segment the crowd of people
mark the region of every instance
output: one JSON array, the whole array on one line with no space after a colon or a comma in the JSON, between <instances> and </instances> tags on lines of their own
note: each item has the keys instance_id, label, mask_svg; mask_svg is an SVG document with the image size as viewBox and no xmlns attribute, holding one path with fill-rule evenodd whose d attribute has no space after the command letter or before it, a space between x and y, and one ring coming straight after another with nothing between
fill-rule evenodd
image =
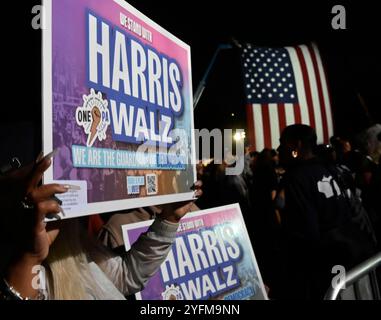
<instances>
[{"instance_id":1,"label":"crowd of people","mask_svg":"<svg viewBox=\"0 0 381 320\"><path fill-rule=\"evenodd\" d=\"M264 281L270 289L269 297L280 298L322 299L330 284L333 266L342 264L347 270L371 256L380 249L381 211L379 198L381 189L380 154L380 133L378 133L378 141L374 141L374 135L366 135L357 143L360 148L354 148L348 139L336 136L330 138L330 145L318 145L315 132L311 127L304 125L294 125L286 128L283 132L278 150L265 149L259 152L251 150L249 145L246 151L244 172L239 176L229 176L224 174L225 164L216 164L212 161L206 166L200 164L198 169L199 179L203 181L204 195L197 203L202 209L236 202L240 205Z\"/></svg>"},{"instance_id":2,"label":"crowd of people","mask_svg":"<svg viewBox=\"0 0 381 320\"><path fill-rule=\"evenodd\" d=\"M380 150L380 132L375 144L369 143L361 150L353 148L349 140L339 137L331 137L331 145L317 145L316 133L311 127L299 124L287 127L281 134L280 145L277 150L265 149L259 152L248 149L244 159L245 167L241 175L225 175L227 163L202 165L197 166L198 180L195 185L195 194L198 198L196 202L187 202L133 210L126 213L116 213L45 223L45 217L62 211L54 195L67 192L72 186L55 184L41 186L42 175L51 163L51 158L41 156L32 164L0 177L1 212L0 219L0 240L2 256L0 267L0 299L122 299L141 290L165 259L174 241L179 221L187 212L234 203L239 203L263 279L272 299L322 299L332 280L332 268L337 265L344 266L347 270L375 254L380 248L381 214L379 196L381 183ZM118 249L123 243L120 228L121 224L148 219L155 219L147 233L143 234L127 253ZM34 269L36 265L44 266L46 272L38 273L41 281L46 284L44 291L33 285L36 274ZM97 217L100 226L94 226Z\"/></svg>"}]
</instances>

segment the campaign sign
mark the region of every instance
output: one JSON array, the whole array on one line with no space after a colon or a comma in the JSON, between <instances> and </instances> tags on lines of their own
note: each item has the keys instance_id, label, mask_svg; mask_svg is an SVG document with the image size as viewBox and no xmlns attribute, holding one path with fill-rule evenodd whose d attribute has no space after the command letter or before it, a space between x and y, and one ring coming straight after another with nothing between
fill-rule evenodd
<instances>
[{"instance_id":1,"label":"campaign sign","mask_svg":"<svg viewBox=\"0 0 381 320\"><path fill-rule=\"evenodd\" d=\"M191 213L181 220L176 239L170 252L158 271L148 282L144 290L135 295L138 300L263 300L268 298L264 286L239 205L235 204ZM141 234L147 230L152 221L145 221L122 226L124 241L127 252Z\"/></svg>"},{"instance_id":2,"label":"campaign sign","mask_svg":"<svg viewBox=\"0 0 381 320\"><path fill-rule=\"evenodd\" d=\"M70 217L192 199L193 193L190 188L196 180L194 138L192 134L193 122L193 112L190 47L122 0L44 0L43 59L43 146L46 154L57 148L52 167L44 175L44 183L64 182L82 187L63 200L68 212L65 217Z\"/></svg>"}]
</instances>

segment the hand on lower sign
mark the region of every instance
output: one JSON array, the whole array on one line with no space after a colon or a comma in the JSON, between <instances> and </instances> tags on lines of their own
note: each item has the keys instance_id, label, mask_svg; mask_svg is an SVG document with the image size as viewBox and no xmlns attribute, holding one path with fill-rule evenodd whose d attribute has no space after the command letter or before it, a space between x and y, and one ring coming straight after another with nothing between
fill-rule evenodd
<instances>
[{"instance_id":1,"label":"hand on lower sign","mask_svg":"<svg viewBox=\"0 0 381 320\"><path fill-rule=\"evenodd\" d=\"M178 202L166 204L161 206L162 211L160 215L161 218L170 222L174 223L178 223L184 215L185 216L189 211L190 213L191 208L194 203L194 201L181 201L183 202ZM196 181L192 189L196 190L195 191L195 197L198 198L202 195L202 182L200 181Z\"/></svg>"}]
</instances>

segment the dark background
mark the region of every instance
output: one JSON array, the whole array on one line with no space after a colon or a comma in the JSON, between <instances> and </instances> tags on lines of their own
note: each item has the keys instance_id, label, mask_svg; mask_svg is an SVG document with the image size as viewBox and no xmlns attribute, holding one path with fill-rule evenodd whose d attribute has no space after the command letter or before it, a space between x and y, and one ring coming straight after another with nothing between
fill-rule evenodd
<instances>
[{"instance_id":1,"label":"dark background","mask_svg":"<svg viewBox=\"0 0 381 320\"><path fill-rule=\"evenodd\" d=\"M232 37L239 41L264 46L280 46L300 44L315 41L319 44L328 75L336 133L342 135L352 136L372 123L381 122L381 109L377 98L380 92L380 48L378 44L380 37L379 17L381 13L375 1L359 1L350 3L321 1L247 1L239 0L227 2L205 1L168 1L132 0L128 2L147 16L190 45L192 50L193 86L195 91L218 45L222 43L229 43ZM1 159L17 154L22 160L27 161L41 150L41 32L31 28L32 7L41 1L13 1L3 5L3 18L1 22L1 50L2 100L0 126ZM195 127L200 128L246 128L245 105L238 48L221 52L208 79L207 87L195 111ZM331 10L334 4L345 5L347 17L347 30L332 30L331 23L332 15ZM358 92L362 96L369 111L368 116L357 96Z\"/></svg>"}]
</instances>

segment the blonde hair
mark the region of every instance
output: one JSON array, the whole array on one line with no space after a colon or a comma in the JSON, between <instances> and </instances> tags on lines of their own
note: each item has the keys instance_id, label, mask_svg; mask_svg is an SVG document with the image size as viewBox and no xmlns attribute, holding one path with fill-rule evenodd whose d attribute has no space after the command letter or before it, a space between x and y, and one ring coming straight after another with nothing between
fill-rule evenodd
<instances>
[{"instance_id":1,"label":"blonde hair","mask_svg":"<svg viewBox=\"0 0 381 320\"><path fill-rule=\"evenodd\" d=\"M88 240L86 230L83 229L78 219L63 220L60 228L60 232L52 245L51 245L48 257L45 262L47 268L46 279L49 299L60 300L85 300L99 298L105 295L102 288L98 286L92 275L89 265L89 259L88 255L91 245Z\"/></svg>"}]
</instances>

